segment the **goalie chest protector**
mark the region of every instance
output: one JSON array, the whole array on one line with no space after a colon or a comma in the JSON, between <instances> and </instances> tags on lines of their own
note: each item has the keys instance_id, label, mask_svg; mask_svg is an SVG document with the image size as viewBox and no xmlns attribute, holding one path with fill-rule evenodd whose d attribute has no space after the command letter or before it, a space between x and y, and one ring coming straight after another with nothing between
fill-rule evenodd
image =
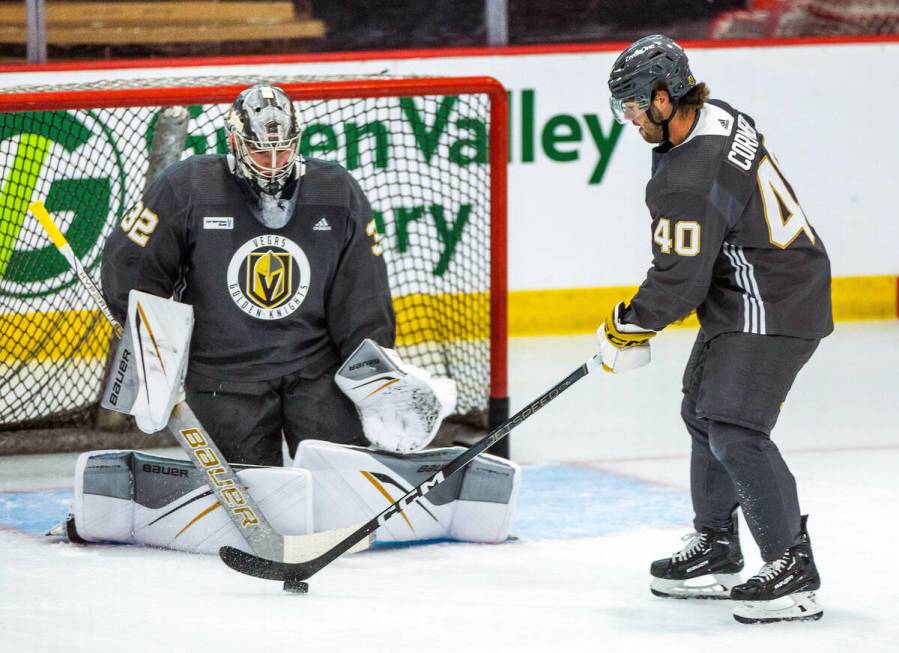
<instances>
[{"instance_id":1,"label":"goalie chest protector","mask_svg":"<svg viewBox=\"0 0 899 653\"><path fill-rule=\"evenodd\" d=\"M378 246L370 208L356 181L338 164L308 159L290 220L280 229L267 228L259 219L259 201L242 181L229 172L224 155L195 156L168 168L146 193L144 201L132 209L108 241L103 262L103 289L114 309L124 314L129 289L136 288L162 296L172 295L194 306L196 325L191 351L190 372L215 379L261 381L301 371L311 379L336 366L366 335L389 345L393 342L394 320L385 265Z\"/></svg>"}]
</instances>

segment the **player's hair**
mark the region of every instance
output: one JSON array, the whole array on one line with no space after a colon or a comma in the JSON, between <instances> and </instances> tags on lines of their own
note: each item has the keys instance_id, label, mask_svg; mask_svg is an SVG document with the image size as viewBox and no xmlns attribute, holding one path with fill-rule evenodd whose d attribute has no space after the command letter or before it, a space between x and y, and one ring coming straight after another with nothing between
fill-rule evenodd
<instances>
[{"instance_id":1,"label":"player's hair","mask_svg":"<svg viewBox=\"0 0 899 653\"><path fill-rule=\"evenodd\" d=\"M710 94L708 87L704 82L699 82L677 101L678 106L685 109L693 111L697 111L703 107ZM663 82L656 86L655 91L664 90L668 92L667 85Z\"/></svg>"},{"instance_id":2,"label":"player's hair","mask_svg":"<svg viewBox=\"0 0 899 653\"><path fill-rule=\"evenodd\" d=\"M700 82L690 90L687 94L680 98L679 102L679 106L692 110L700 110L711 93L704 82Z\"/></svg>"}]
</instances>

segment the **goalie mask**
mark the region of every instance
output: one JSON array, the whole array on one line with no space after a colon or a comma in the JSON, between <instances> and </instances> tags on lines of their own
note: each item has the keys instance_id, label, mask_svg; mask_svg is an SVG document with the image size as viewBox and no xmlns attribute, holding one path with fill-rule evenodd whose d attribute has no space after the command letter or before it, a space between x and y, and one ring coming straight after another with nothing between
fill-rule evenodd
<instances>
[{"instance_id":1,"label":"goalie mask","mask_svg":"<svg viewBox=\"0 0 899 653\"><path fill-rule=\"evenodd\" d=\"M257 84L241 92L235 100L227 116L228 141L231 154L229 162L235 175L246 180L255 192L276 196L292 181L302 176L302 162L299 152L300 123L299 116L287 94L278 87L262 84Z\"/></svg>"}]
</instances>

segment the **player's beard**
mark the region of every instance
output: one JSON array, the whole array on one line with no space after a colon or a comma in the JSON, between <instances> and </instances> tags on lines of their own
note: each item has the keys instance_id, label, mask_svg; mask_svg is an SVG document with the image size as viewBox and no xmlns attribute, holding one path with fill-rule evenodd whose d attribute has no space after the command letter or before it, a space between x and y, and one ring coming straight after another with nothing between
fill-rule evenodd
<instances>
[{"instance_id":1,"label":"player's beard","mask_svg":"<svg viewBox=\"0 0 899 653\"><path fill-rule=\"evenodd\" d=\"M640 127L640 135L647 143L654 144L658 144L663 142L663 134L661 126L647 122L645 125Z\"/></svg>"},{"instance_id":2,"label":"player's beard","mask_svg":"<svg viewBox=\"0 0 899 653\"><path fill-rule=\"evenodd\" d=\"M664 139L662 126L649 120L648 115L647 118L639 128L639 132L641 136L647 143L654 144L662 143Z\"/></svg>"}]
</instances>

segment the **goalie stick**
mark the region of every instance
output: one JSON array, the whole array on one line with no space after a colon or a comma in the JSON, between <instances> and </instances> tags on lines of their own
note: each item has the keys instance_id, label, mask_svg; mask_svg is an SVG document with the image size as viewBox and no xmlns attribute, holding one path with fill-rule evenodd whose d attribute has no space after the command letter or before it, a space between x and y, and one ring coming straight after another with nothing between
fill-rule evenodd
<instances>
[{"instance_id":1,"label":"goalie stick","mask_svg":"<svg viewBox=\"0 0 899 653\"><path fill-rule=\"evenodd\" d=\"M183 399L176 404L166 425L193 464L203 475L217 500L225 509L232 522L254 552L261 556L282 560L303 558L331 543L334 539L352 532L354 526L325 533L295 536L282 536L273 529L246 488L192 411L189 405ZM30 203L29 208L56 247L74 270L79 280L112 327L117 337L124 337L124 327L113 315L100 290L85 269L42 202L38 200ZM359 543L357 551L367 547L371 540ZM284 587L294 592L301 588Z\"/></svg>"},{"instance_id":2,"label":"goalie stick","mask_svg":"<svg viewBox=\"0 0 899 653\"><path fill-rule=\"evenodd\" d=\"M596 354L569 375L450 462L425 481L408 492L398 500L319 556L299 563L287 563L252 555L230 546L223 546L219 552L221 559L231 568L248 575L264 579L284 581L286 587L298 587L302 592L308 589L307 584L303 582L359 543L370 537L381 525L416 502L468 464L475 458L504 437L513 429L554 399L576 382L601 365L600 355Z\"/></svg>"}]
</instances>

